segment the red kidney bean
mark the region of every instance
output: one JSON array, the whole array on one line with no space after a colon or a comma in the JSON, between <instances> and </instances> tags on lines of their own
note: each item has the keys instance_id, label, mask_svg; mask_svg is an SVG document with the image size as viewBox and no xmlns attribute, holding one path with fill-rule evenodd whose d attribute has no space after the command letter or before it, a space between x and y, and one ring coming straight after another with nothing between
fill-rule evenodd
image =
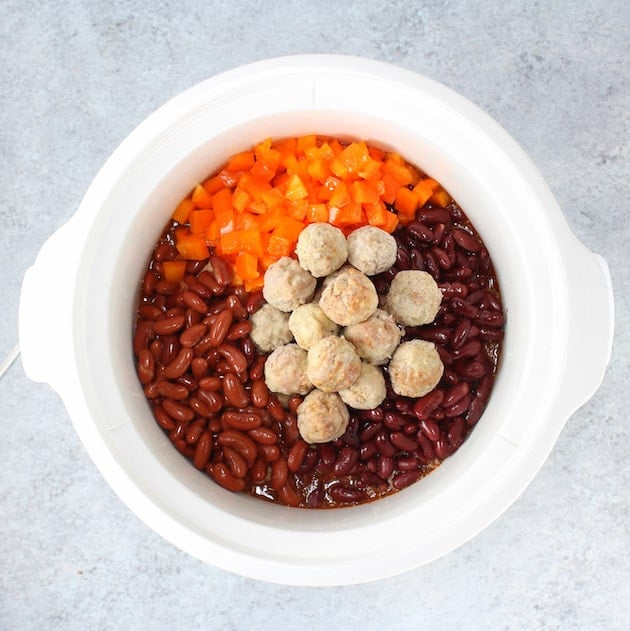
<instances>
[{"instance_id":1,"label":"red kidney bean","mask_svg":"<svg viewBox=\"0 0 630 631\"><path fill-rule=\"evenodd\" d=\"M201 380L206 375L208 368L208 363L206 359L202 357L195 357L191 362L191 370L192 374L196 379Z\"/></svg>"},{"instance_id":2,"label":"red kidney bean","mask_svg":"<svg viewBox=\"0 0 630 631\"><path fill-rule=\"evenodd\" d=\"M286 460L282 457L280 457L271 464L271 486L275 491L279 491L286 485L288 474L288 469Z\"/></svg>"},{"instance_id":3,"label":"red kidney bean","mask_svg":"<svg viewBox=\"0 0 630 631\"><path fill-rule=\"evenodd\" d=\"M225 340L227 342L239 340L245 337L250 334L251 328L251 323L247 320L236 322L237 323L232 324L226 335Z\"/></svg>"},{"instance_id":4,"label":"red kidney bean","mask_svg":"<svg viewBox=\"0 0 630 631\"><path fill-rule=\"evenodd\" d=\"M241 350L234 345L223 343L217 349L220 355L224 357L228 363L232 371L238 374L244 373L247 369L248 363L247 359Z\"/></svg>"},{"instance_id":5,"label":"red kidney bean","mask_svg":"<svg viewBox=\"0 0 630 631\"><path fill-rule=\"evenodd\" d=\"M377 421L369 421L365 426L363 430L360 434L360 441L364 442L372 441L371 440L381 428L381 423Z\"/></svg>"},{"instance_id":6,"label":"red kidney bean","mask_svg":"<svg viewBox=\"0 0 630 631\"><path fill-rule=\"evenodd\" d=\"M217 283L223 286L228 286L232 281L234 274L231 266L224 258L217 256L210 256L210 263L212 267L212 272Z\"/></svg>"},{"instance_id":7,"label":"red kidney bean","mask_svg":"<svg viewBox=\"0 0 630 631\"><path fill-rule=\"evenodd\" d=\"M207 306L205 301L196 293L189 290L187 290L182 293L182 297L185 304L190 308L200 313L205 315L207 311Z\"/></svg>"},{"instance_id":8,"label":"red kidney bean","mask_svg":"<svg viewBox=\"0 0 630 631\"><path fill-rule=\"evenodd\" d=\"M256 312L265 302L262 290L259 290L250 294L245 305L246 310L250 315Z\"/></svg>"},{"instance_id":9,"label":"red kidney bean","mask_svg":"<svg viewBox=\"0 0 630 631\"><path fill-rule=\"evenodd\" d=\"M170 335L179 331L185 325L185 315L177 315L179 316L166 317L153 323L153 333L160 335Z\"/></svg>"},{"instance_id":10,"label":"red kidney bean","mask_svg":"<svg viewBox=\"0 0 630 631\"><path fill-rule=\"evenodd\" d=\"M433 442L419 432L416 438L419 446L419 450L425 458L429 462L433 461L436 457L433 447L434 441Z\"/></svg>"},{"instance_id":11,"label":"red kidney bean","mask_svg":"<svg viewBox=\"0 0 630 631\"><path fill-rule=\"evenodd\" d=\"M394 455L396 451L395 447L392 444L387 434L384 430L380 430L376 435L374 440L377 447L382 455L390 457Z\"/></svg>"},{"instance_id":12,"label":"red kidney bean","mask_svg":"<svg viewBox=\"0 0 630 631\"><path fill-rule=\"evenodd\" d=\"M413 220L407 224L407 228L410 233L416 238L422 242L427 243L431 242L434 237L433 233L430 228L423 223L417 220Z\"/></svg>"},{"instance_id":13,"label":"red kidney bean","mask_svg":"<svg viewBox=\"0 0 630 631\"><path fill-rule=\"evenodd\" d=\"M147 385L153 380L155 372L155 360L150 350L143 348L138 355L137 368L137 372L141 385Z\"/></svg>"},{"instance_id":14,"label":"red kidney bean","mask_svg":"<svg viewBox=\"0 0 630 631\"><path fill-rule=\"evenodd\" d=\"M199 439L204 430L206 429L207 423L205 419L196 419L191 422L187 427L185 433L185 439L188 444L192 445L196 443Z\"/></svg>"},{"instance_id":15,"label":"red kidney bean","mask_svg":"<svg viewBox=\"0 0 630 631\"><path fill-rule=\"evenodd\" d=\"M470 394L466 394L466 395L453 405L449 407L444 406L444 412L446 418L453 418L465 413L469 406L471 402L472 398Z\"/></svg>"},{"instance_id":16,"label":"red kidney bean","mask_svg":"<svg viewBox=\"0 0 630 631\"><path fill-rule=\"evenodd\" d=\"M483 327L497 328L503 326L505 322L505 318L502 312L482 310L473 318L475 322Z\"/></svg>"},{"instance_id":17,"label":"red kidney bean","mask_svg":"<svg viewBox=\"0 0 630 631\"><path fill-rule=\"evenodd\" d=\"M223 388L223 393L227 402L231 405L238 408L242 408L249 405L250 401L247 393L237 375L231 372L229 372L224 376L222 384Z\"/></svg>"},{"instance_id":18,"label":"red kidney bean","mask_svg":"<svg viewBox=\"0 0 630 631\"><path fill-rule=\"evenodd\" d=\"M419 461L416 455L410 455L408 456L398 456L395 460L395 468L400 471L409 471L418 470L419 465Z\"/></svg>"},{"instance_id":19,"label":"red kidney bean","mask_svg":"<svg viewBox=\"0 0 630 631\"><path fill-rule=\"evenodd\" d=\"M438 408L442 402L444 397L444 391L440 390L435 390L418 399L414 406L414 415L420 420L426 419L430 417L434 410Z\"/></svg>"},{"instance_id":20,"label":"red kidney bean","mask_svg":"<svg viewBox=\"0 0 630 631\"><path fill-rule=\"evenodd\" d=\"M445 438L441 438L435 442L433 447L436 455L440 460L444 460L449 455L449 447L448 442Z\"/></svg>"},{"instance_id":21,"label":"red kidney bean","mask_svg":"<svg viewBox=\"0 0 630 631\"><path fill-rule=\"evenodd\" d=\"M175 379L183 375L188 370L193 358L193 351L189 348L182 348L174 359L169 364L165 366L164 371L165 376L169 379Z\"/></svg>"},{"instance_id":22,"label":"red kidney bean","mask_svg":"<svg viewBox=\"0 0 630 631\"><path fill-rule=\"evenodd\" d=\"M465 379L474 380L482 378L487 373L486 367L481 362L473 360L474 361L460 362L454 367L458 375Z\"/></svg>"},{"instance_id":23,"label":"red kidney bean","mask_svg":"<svg viewBox=\"0 0 630 631\"><path fill-rule=\"evenodd\" d=\"M155 290L155 286L157 279L155 275L152 270L147 270L143 278L142 285L142 292L145 296L149 296L153 295Z\"/></svg>"},{"instance_id":24,"label":"red kidney bean","mask_svg":"<svg viewBox=\"0 0 630 631\"><path fill-rule=\"evenodd\" d=\"M275 445L278 441L278 437L276 433L272 430L268 428L262 427L253 428L248 431L249 436L255 441L260 444L265 445Z\"/></svg>"},{"instance_id":25,"label":"red kidney bean","mask_svg":"<svg viewBox=\"0 0 630 631\"><path fill-rule=\"evenodd\" d=\"M323 504L325 492L322 486L318 486L309 493L306 498L306 502L309 508L319 508Z\"/></svg>"},{"instance_id":26,"label":"red kidney bean","mask_svg":"<svg viewBox=\"0 0 630 631\"><path fill-rule=\"evenodd\" d=\"M267 477L269 466L267 462L263 457L259 455L250 470L250 476L253 483L259 484L265 481Z\"/></svg>"},{"instance_id":27,"label":"red kidney bean","mask_svg":"<svg viewBox=\"0 0 630 631\"><path fill-rule=\"evenodd\" d=\"M228 309L232 311L234 317L238 320L242 320L246 319L248 315L247 310L243 306L238 297L234 295L229 295L226 301L226 305Z\"/></svg>"},{"instance_id":28,"label":"red kidney bean","mask_svg":"<svg viewBox=\"0 0 630 631\"><path fill-rule=\"evenodd\" d=\"M234 449L246 459L250 466L254 463L258 454L258 448L252 439L241 431L235 430L225 430L218 436L217 440L220 445L230 447Z\"/></svg>"},{"instance_id":29,"label":"red kidney bean","mask_svg":"<svg viewBox=\"0 0 630 631\"><path fill-rule=\"evenodd\" d=\"M218 391L222 389L222 381L219 377L212 376L208 377L204 377L199 380L199 388L205 390L214 391Z\"/></svg>"},{"instance_id":30,"label":"red kidney bean","mask_svg":"<svg viewBox=\"0 0 630 631\"><path fill-rule=\"evenodd\" d=\"M463 441L463 435L466 428L466 423L463 417L456 417L449 427L447 434L447 438L449 442L454 443L459 441Z\"/></svg>"},{"instance_id":31,"label":"red kidney bean","mask_svg":"<svg viewBox=\"0 0 630 631\"><path fill-rule=\"evenodd\" d=\"M195 413L187 406L170 399L163 399L162 406L165 412L172 418L177 421L184 422L189 422L195 417Z\"/></svg>"},{"instance_id":32,"label":"red kidney bean","mask_svg":"<svg viewBox=\"0 0 630 631\"><path fill-rule=\"evenodd\" d=\"M280 457L280 451L277 445L272 445L260 444L259 449L263 456L267 462L273 462Z\"/></svg>"},{"instance_id":33,"label":"red kidney bean","mask_svg":"<svg viewBox=\"0 0 630 631\"><path fill-rule=\"evenodd\" d=\"M309 447L306 452L304 459L298 470L298 474L302 475L309 472L313 470L317 464L319 459L319 452L314 447Z\"/></svg>"},{"instance_id":34,"label":"red kidney bean","mask_svg":"<svg viewBox=\"0 0 630 631\"><path fill-rule=\"evenodd\" d=\"M139 307L138 313L140 317L145 320L154 321L163 314L162 310L155 306L150 304L144 304Z\"/></svg>"},{"instance_id":35,"label":"red kidney bean","mask_svg":"<svg viewBox=\"0 0 630 631\"><path fill-rule=\"evenodd\" d=\"M287 456L287 464L288 470L294 473L298 471L304 460L309 447L305 440L299 439L292 446Z\"/></svg>"},{"instance_id":36,"label":"red kidney bean","mask_svg":"<svg viewBox=\"0 0 630 631\"><path fill-rule=\"evenodd\" d=\"M336 502L345 504L352 503L358 503L365 499L365 493L359 489L337 484L338 485L331 486L328 492L332 500Z\"/></svg>"},{"instance_id":37,"label":"red kidney bean","mask_svg":"<svg viewBox=\"0 0 630 631\"><path fill-rule=\"evenodd\" d=\"M349 474L356 464L359 458L359 453L353 447L346 447L342 448L333 465L333 471L336 476L342 477Z\"/></svg>"},{"instance_id":38,"label":"red kidney bean","mask_svg":"<svg viewBox=\"0 0 630 631\"><path fill-rule=\"evenodd\" d=\"M448 390L446 391L443 399L442 406L445 408L451 407L469 393L470 389L468 382L460 382L453 386Z\"/></svg>"},{"instance_id":39,"label":"red kidney bean","mask_svg":"<svg viewBox=\"0 0 630 631\"><path fill-rule=\"evenodd\" d=\"M208 431L202 433L196 444L196 446L193 458L193 463L196 468L200 470L204 469L208 463L212 452L212 436Z\"/></svg>"},{"instance_id":40,"label":"red kidney bean","mask_svg":"<svg viewBox=\"0 0 630 631\"><path fill-rule=\"evenodd\" d=\"M267 387L265 383L261 378L252 382L250 395L253 405L258 408L265 408L269 401L269 392ZM251 370L250 375L251 377Z\"/></svg>"},{"instance_id":41,"label":"red kidney bean","mask_svg":"<svg viewBox=\"0 0 630 631\"><path fill-rule=\"evenodd\" d=\"M224 401L222 396L219 392L208 390L199 389L196 393L196 396L198 400L204 403L210 415L218 413L223 407Z\"/></svg>"},{"instance_id":42,"label":"red kidney bean","mask_svg":"<svg viewBox=\"0 0 630 631\"><path fill-rule=\"evenodd\" d=\"M231 427L238 430L246 431L255 429L261 427L261 420L260 416L251 412L241 412L234 410L228 410L223 413L221 417L224 422Z\"/></svg>"},{"instance_id":43,"label":"red kidney bean","mask_svg":"<svg viewBox=\"0 0 630 631\"><path fill-rule=\"evenodd\" d=\"M391 412L385 412L383 424L389 429L394 431L402 429L406 425L406 420L404 416Z\"/></svg>"},{"instance_id":44,"label":"red kidney bean","mask_svg":"<svg viewBox=\"0 0 630 631\"><path fill-rule=\"evenodd\" d=\"M401 432L392 432L390 435L390 441L393 446L400 450L410 452L415 450L418 446L416 442L413 439Z\"/></svg>"},{"instance_id":45,"label":"red kidney bean","mask_svg":"<svg viewBox=\"0 0 630 631\"><path fill-rule=\"evenodd\" d=\"M459 228L453 228L451 232L452 237L456 244L463 248L467 251L473 253L477 253L480 251L481 247L479 243L470 233L463 229Z\"/></svg>"},{"instance_id":46,"label":"red kidney bean","mask_svg":"<svg viewBox=\"0 0 630 631\"><path fill-rule=\"evenodd\" d=\"M231 310L227 309L219 312L210 329L210 341L212 347L218 347L224 340L229 330L233 320L233 314Z\"/></svg>"},{"instance_id":47,"label":"red kidney bean","mask_svg":"<svg viewBox=\"0 0 630 631\"><path fill-rule=\"evenodd\" d=\"M471 323L469 319L463 318L459 323L455 329L452 336L450 345L453 350L458 350L466 340L470 332L471 327Z\"/></svg>"},{"instance_id":48,"label":"red kidney bean","mask_svg":"<svg viewBox=\"0 0 630 631\"><path fill-rule=\"evenodd\" d=\"M482 348L481 343L478 339L473 339L464 344L460 348L453 351L452 354L453 359L458 359L471 358L478 354Z\"/></svg>"},{"instance_id":49,"label":"red kidney bean","mask_svg":"<svg viewBox=\"0 0 630 631\"><path fill-rule=\"evenodd\" d=\"M473 426L477 423L481 416L484 410L486 405L486 401L479 397L475 397L471 402L468 408L468 411L465 418L467 425L469 428Z\"/></svg>"},{"instance_id":50,"label":"red kidney bean","mask_svg":"<svg viewBox=\"0 0 630 631\"><path fill-rule=\"evenodd\" d=\"M269 402L267 406L267 410L276 421L280 422L284 422L286 419L286 412L279 400L275 397L269 396Z\"/></svg>"},{"instance_id":51,"label":"red kidney bean","mask_svg":"<svg viewBox=\"0 0 630 631\"><path fill-rule=\"evenodd\" d=\"M493 385L494 379L493 375L487 373L480 381L477 386L475 392L475 396L485 401L488 399L491 390Z\"/></svg>"},{"instance_id":52,"label":"red kidney bean","mask_svg":"<svg viewBox=\"0 0 630 631\"><path fill-rule=\"evenodd\" d=\"M419 480L421 476L421 472L418 470L413 470L409 471L403 471L396 473L392 479L392 485L394 488L399 490L407 487Z\"/></svg>"},{"instance_id":53,"label":"red kidney bean","mask_svg":"<svg viewBox=\"0 0 630 631\"><path fill-rule=\"evenodd\" d=\"M183 331L180 336L180 343L183 347L192 348L203 338L207 331L206 325L202 324L194 324Z\"/></svg>"},{"instance_id":54,"label":"red kidney bean","mask_svg":"<svg viewBox=\"0 0 630 631\"><path fill-rule=\"evenodd\" d=\"M199 415L206 418L213 416L214 412L212 408L204 401L198 397L192 395L189 400L189 405L194 412Z\"/></svg>"},{"instance_id":55,"label":"red kidney bean","mask_svg":"<svg viewBox=\"0 0 630 631\"><path fill-rule=\"evenodd\" d=\"M174 400L183 400L189 398L189 390L184 386L168 381L159 381L156 386L157 395Z\"/></svg>"},{"instance_id":56,"label":"red kidney bean","mask_svg":"<svg viewBox=\"0 0 630 631\"><path fill-rule=\"evenodd\" d=\"M376 471L377 475L384 480L386 480L390 477L394 470L394 459L390 456L386 456L381 453L377 457L376 464L377 462Z\"/></svg>"},{"instance_id":57,"label":"red kidney bean","mask_svg":"<svg viewBox=\"0 0 630 631\"><path fill-rule=\"evenodd\" d=\"M278 498L279 501L288 506L295 507L299 505L300 499L296 489L290 478L288 478L286 484L281 490L277 492Z\"/></svg>"},{"instance_id":58,"label":"red kidney bean","mask_svg":"<svg viewBox=\"0 0 630 631\"><path fill-rule=\"evenodd\" d=\"M418 440L418 435L421 433L433 442L439 439L440 433L438 425L430 419L424 419L419 421L418 425L419 429L416 440Z\"/></svg>"},{"instance_id":59,"label":"red kidney bean","mask_svg":"<svg viewBox=\"0 0 630 631\"><path fill-rule=\"evenodd\" d=\"M228 467L225 463L217 462L212 466L212 477L218 484L230 491L237 492L243 491L245 488L245 482L243 479L237 478L230 472Z\"/></svg>"},{"instance_id":60,"label":"red kidney bean","mask_svg":"<svg viewBox=\"0 0 630 631\"><path fill-rule=\"evenodd\" d=\"M422 208L417 211L416 218L419 222L432 224L439 223L445 224L450 222L451 217L448 210L440 208Z\"/></svg>"},{"instance_id":61,"label":"red kidney bean","mask_svg":"<svg viewBox=\"0 0 630 631\"><path fill-rule=\"evenodd\" d=\"M237 478L242 479L246 477L248 470L248 464L244 457L235 450L227 446L223 448L223 454L224 460L232 474Z\"/></svg>"},{"instance_id":62,"label":"red kidney bean","mask_svg":"<svg viewBox=\"0 0 630 631\"><path fill-rule=\"evenodd\" d=\"M133 341L133 349L136 356L139 355L140 351L148 347L149 341L153 339L154 335L153 326L154 328L155 322L145 320L139 322L135 330Z\"/></svg>"},{"instance_id":63,"label":"red kidney bean","mask_svg":"<svg viewBox=\"0 0 630 631\"><path fill-rule=\"evenodd\" d=\"M153 407L153 414L159 426L166 431L170 431L176 428L176 424L172 417L168 414L165 411L160 405L156 405L158 406Z\"/></svg>"}]
</instances>

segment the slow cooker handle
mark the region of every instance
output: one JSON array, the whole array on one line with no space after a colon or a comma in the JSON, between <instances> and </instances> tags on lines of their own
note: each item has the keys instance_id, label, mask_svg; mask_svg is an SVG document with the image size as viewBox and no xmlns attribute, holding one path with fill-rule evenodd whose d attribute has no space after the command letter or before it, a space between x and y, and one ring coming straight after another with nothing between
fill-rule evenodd
<instances>
[{"instance_id":1,"label":"slow cooker handle","mask_svg":"<svg viewBox=\"0 0 630 631\"><path fill-rule=\"evenodd\" d=\"M567 281L570 326L568 338L563 387L564 397L559 402L567 418L595 394L602 381L611 356L614 328L614 300L611 278L607 263L601 255L592 253L574 237L567 245L569 250Z\"/></svg>"},{"instance_id":2,"label":"slow cooker handle","mask_svg":"<svg viewBox=\"0 0 630 631\"><path fill-rule=\"evenodd\" d=\"M73 360L72 321L72 290L78 266L77 237L78 221L71 219L48 238L38 254L34 263L26 272L23 279L20 297L18 322L20 346L24 371L31 380L49 384L58 392L73 370L70 366Z\"/></svg>"}]
</instances>

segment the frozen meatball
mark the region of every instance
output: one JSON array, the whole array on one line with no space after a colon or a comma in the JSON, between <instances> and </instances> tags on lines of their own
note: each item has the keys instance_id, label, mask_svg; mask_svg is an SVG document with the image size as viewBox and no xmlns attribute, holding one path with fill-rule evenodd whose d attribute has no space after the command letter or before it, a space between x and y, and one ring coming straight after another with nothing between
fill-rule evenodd
<instances>
[{"instance_id":1,"label":"frozen meatball","mask_svg":"<svg viewBox=\"0 0 630 631\"><path fill-rule=\"evenodd\" d=\"M282 311L289 312L310 300L315 292L316 280L311 274L303 269L296 260L289 257L283 257L268 267L264 277L263 295L266 301Z\"/></svg>"},{"instance_id":2,"label":"frozen meatball","mask_svg":"<svg viewBox=\"0 0 630 631\"><path fill-rule=\"evenodd\" d=\"M373 284L366 275L357 270L352 272L348 271L339 274L325 286L320 299L319 304L326 315L333 321L340 325L345 326L364 321L372 315L378 306L378 295Z\"/></svg>"},{"instance_id":3,"label":"frozen meatball","mask_svg":"<svg viewBox=\"0 0 630 631\"><path fill-rule=\"evenodd\" d=\"M353 345L342 337L328 336L314 343L308 352L307 367L307 375L314 386L326 392L334 392L348 387L358 378L361 368L361 360Z\"/></svg>"},{"instance_id":4,"label":"frozen meatball","mask_svg":"<svg viewBox=\"0 0 630 631\"><path fill-rule=\"evenodd\" d=\"M263 353L267 353L280 346L287 344L294 338L289 327L289 314L281 311L269 303L263 305L260 309L250 316L251 330L250 335L258 350Z\"/></svg>"},{"instance_id":5,"label":"frozen meatball","mask_svg":"<svg viewBox=\"0 0 630 631\"><path fill-rule=\"evenodd\" d=\"M296 252L300 265L315 277L323 277L330 274L342 266L346 261L348 254L346 239L343 233L340 229L325 222L309 224L300 232L297 243Z\"/></svg>"},{"instance_id":6,"label":"frozen meatball","mask_svg":"<svg viewBox=\"0 0 630 631\"><path fill-rule=\"evenodd\" d=\"M363 226L349 234L347 241L349 263L368 276L378 274L391 268L396 261L397 253L397 245L394 237L385 231L375 226Z\"/></svg>"},{"instance_id":7,"label":"frozen meatball","mask_svg":"<svg viewBox=\"0 0 630 631\"><path fill-rule=\"evenodd\" d=\"M304 398L297 410L297 425L302 438L308 443L323 443L335 440L345 433L349 420L349 412L338 394L322 392L321 390L314 390Z\"/></svg>"},{"instance_id":8,"label":"frozen meatball","mask_svg":"<svg viewBox=\"0 0 630 631\"><path fill-rule=\"evenodd\" d=\"M397 322L404 325L415 326L431 323L437 315L442 299L442 293L432 276L426 272L414 270L399 271L391 282L386 302L387 310L393 315Z\"/></svg>"},{"instance_id":9,"label":"frozen meatball","mask_svg":"<svg viewBox=\"0 0 630 631\"><path fill-rule=\"evenodd\" d=\"M277 348L270 354L265 363L264 367L265 381L268 388L273 392L285 394L307 394L313 386L307 375L307 353L296 344L288 344Z\"/></svg>"},{"instance_id":10,"label":"frozen meatball","mask_svg":"<svg viewBox=\"0 0 630 631\"><path fill-rule=\"evenodd\" d=\"M386 363L392 355L400 342L403 332L396 323L392 315L378 308L371 317L362 322L345 327L343 336L354 345L360 357L369 363L377 365Z\"/></svg>"},{"instance_id":11,"label":"frozen meatball","mask_svg":"<svg viewBox=\"0 0 630 631\"><path fill-rule=\"evenodd\" d=\"M336 335L339 329L338 325L328 318L317 303L309 303L298 307L293 311L288 319L289 332L294 336L297 343L303 349L309 350L314 343L321 339L330 335Z\"/></svg>"},{"instance_id":12,"label":"frozen meatball","mask_svg":"<svg viewBox=\"0 0 630 631\"><path fill-rule=\"evenodd\" d=\"M381 370L371 364L363 362L361 366L361 371L356 381L348 388L340 390L339 394L344 403L354 408L364 410L376 408L383 402L386 396L386 389L385 380Z\"/></svg>"},{"instance_id":13,"label":"frozen meatball","mask_svg":"<svg viewBox=\"0 0 630 631\"><path fill-rule=\"evenodd\" d=\"M409 397L421 397L433 390L439 382L443 373L444 367L434 344L423 340L412 340L401 344L396 350L388 366L388 370L392 387L396 394Z\"/></svg>"}]
</instances>

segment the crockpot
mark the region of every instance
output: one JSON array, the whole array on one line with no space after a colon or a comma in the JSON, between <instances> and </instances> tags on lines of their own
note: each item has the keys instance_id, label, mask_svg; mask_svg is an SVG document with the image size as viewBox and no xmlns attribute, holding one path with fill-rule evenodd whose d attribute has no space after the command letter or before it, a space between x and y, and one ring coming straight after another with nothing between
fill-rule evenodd
<instances>
[{"instance_id":1,"label":"crockpot","mask_svg":"<svg viewBox=\"0 0 630 631\"><path fill-rule=\"evenodd\" d=\"M136 128L114 152L93 181L75 215L47 240L23 280L19 315L20 343L25 371L32 380L48 383L58 392L87 451L112 488L135 514L164 538L203 561L248 577L294 585L340 585L379 579L421 566L460 546L493 521L520 495L544 462L569 416L596 391L610 357L614 308L607 263L575 239L544 180L525 153L497 123L466 99L433 80L387 64L353 57L312 55L272 59L237 68L198 84L165 104ZM183 459L154 421L135 373L131 340L140 280L154 244L178 201L230 156L265 138L294 136L307 133L360 139L398 152L442 183L464 209L489 248L498 276L508 319L503 353L495 387L484 415L462 447L430 475L405 490L372 503L333 510L292 509L226 491ZM45 312L41 304L56 305Z\"/></svg>"}]
</instances>

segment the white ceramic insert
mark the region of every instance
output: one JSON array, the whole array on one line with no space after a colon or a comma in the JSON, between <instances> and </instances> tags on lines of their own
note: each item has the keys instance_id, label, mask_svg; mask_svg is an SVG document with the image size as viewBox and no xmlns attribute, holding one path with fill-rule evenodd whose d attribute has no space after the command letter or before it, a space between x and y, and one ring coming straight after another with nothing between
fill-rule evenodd
<instances>
[{"instance_id":1,"label":"white ceramic insert","mask_svg":"<svg viewBox=\"0 0 630 631\"><path fill-rule=\"evenodd\" d=\"M102 167L73 218L49 238L24 278L20 307L20 343L26 372L32 380L48 383L59 393L83 443L105 478L130 509L160 535L201 560L249 577L296 585L339 585L379 579L426 564L469 540L498 516L520 495L547 457L568 417L597 390L609 359L613 328L613 304L610 280L605 260L584 248L571 233L558 206L538 171L520 148L496 122L464 98L436 82L391 65L352 57L317 55L274 59L244 66L205 81L168 102L134 130ZM363 506L334 510L289 509L223 490L181 458L153 420L135 374L131 343L138 284L154 244L176 203L232 154L270 136L276 138L312 132L367 141L396 151L440 181L460 203L486 242L499 275L508 321L501 368L489 405L479 424L459 451L428 477L398 494ZM41 305L55 305L55 309L43 314Z\"/></svg>"}]
</instances>

